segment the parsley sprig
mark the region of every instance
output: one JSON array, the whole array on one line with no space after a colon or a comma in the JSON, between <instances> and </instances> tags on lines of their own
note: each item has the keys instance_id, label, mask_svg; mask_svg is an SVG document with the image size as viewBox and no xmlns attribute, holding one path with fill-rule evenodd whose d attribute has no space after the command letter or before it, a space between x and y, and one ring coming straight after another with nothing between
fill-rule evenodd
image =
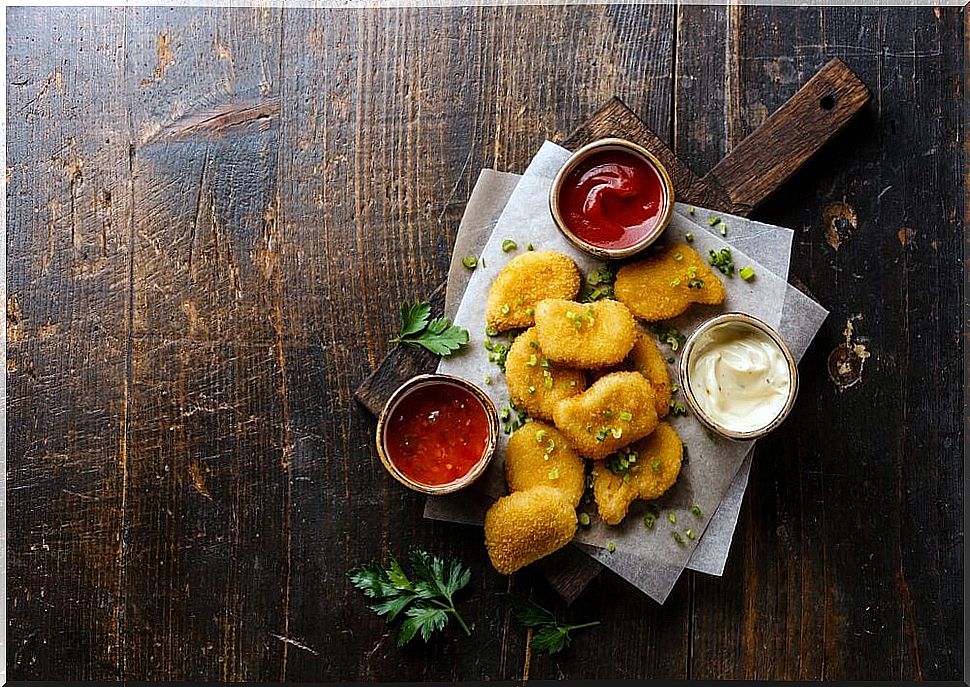
<instances>
[{"instance_id":1,"label":"parsley sprig","mask_svg":"<svg viewBox=\"0 0 970 687\"><path fill-rule=\"evenodd\" d=\"M535 628L531 643L531 648L536 651L545 652L552 654L558 653L569 647L571 640L570 632L598 625L599 621L570 625L559 623L553 613L532 601L516 594L506 594L518 622L526 627Z\"/></svg>"},{"instance_id":2,"label":"parsley sprig","mask_svg":"<svg viewBox=\"0 0 970 687\"><path fill-rule=\"evenodd\" d=\"M439 318L431 319L431 307L429 302L419 302L412 304L403 301L400 309L402 322L401 330L395 338L391 339L391 343L400 343L416 347L422 347L439 356L447 356L469 342L468 331L451 323L447 318Z\"/></svg>"},{"instance_id":3,"label":"parsley sprig","mask_svg":"<svg viewBox=\"0 0 970 687\"><path fill-rule=\"evenodd\" d=\"M406 618L401 624L397 639L397 646L404 646L419 633L426 643L435 631L443 629L451 614L468 636L470 630L454 606L453 595L466 586L471 578L470 570L456 559L443 559L416 548L409 553L414 579L409 578L397 560L391 557L389 567L385 569L379 562L372 562L358 566L348 573L351 583L373 601L368 607L391 622L403 611Z\"/></svg>"}]
</instances>

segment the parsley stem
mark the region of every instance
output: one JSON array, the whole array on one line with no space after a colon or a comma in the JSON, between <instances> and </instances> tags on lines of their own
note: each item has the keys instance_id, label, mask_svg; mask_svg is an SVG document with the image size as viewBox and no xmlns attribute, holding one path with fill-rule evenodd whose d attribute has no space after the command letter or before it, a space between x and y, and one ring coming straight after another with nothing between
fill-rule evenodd
<instances>
[{"instance_id":1,"label":"parsley stem","mask_svg":"<svg viewBox=\"0 0 970 687\"><path fill-rule=\"evenodd\" d=\"M569 631L582 629L595 626L600 624L600 621L594 621L575 625L565 626L564 630Z\"/></svg>"},{"instance_id":2,"label":"parsley stem","mask_svg":"<svg viewBox=\"0 0 970 687\"><path fill-rule=\"evenodd\" d=\"M463 619L456 609L453 607L447 611L453 614L456 620L467 635L470 636L471 632Z\"/></svg>"}]
</instances>

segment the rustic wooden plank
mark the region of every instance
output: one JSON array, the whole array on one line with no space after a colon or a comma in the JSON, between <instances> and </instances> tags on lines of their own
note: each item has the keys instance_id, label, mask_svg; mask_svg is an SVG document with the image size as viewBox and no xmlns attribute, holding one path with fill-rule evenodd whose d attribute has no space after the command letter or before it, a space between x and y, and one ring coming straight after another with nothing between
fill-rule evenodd
<instances>
[{"instance_id":1,"label":"rustic wooden plank","mask_svg":"<svg viewBox=\"0 0 970 687\"><path fill-rule=\"evenodd\" d=\"M288 419L279 350L279 297L275 267L282 240L274 222L277 181L280 11L267 9L247 10L138 8L131 10L128 29L130 64L127 89L132 101L135 233L131 435L125 570L125 674L143 679L279 680L286 647L286 600L289 553Z\"/></svg>"},{"instance_id":2,"label":"rustic wooden plank","mask_svg":"<svg viewBox=\"0 0 970 687\"><path fill-rule=\"evenodd\" d=\"M496 608L494 593L508 589L506 580L490 575L479 532L469 528L422 521L423 497L406 491L386 476L373 450L374 419L354 402L353 389L397 330L399 302L425 296L447 270L447 253L460 213L453 200L466 192L491 144L474 128L503 125L476 97L486 77L474 76L495 63L473 62L475 52L465 50L484 32L479 8L455 10L346 10L322 12L285 12L284 23L282 148L279 222L283 233L300 241L279 254L286 334L285 366L292 441L293 552L289 598L289 633L311 650L291 648L283 668L289 682L320 679L369 680L495 678L517 676L521 666L524 638ZM347 583L346 572L358 563L394 555L402 558L414 545L461 558L473 568L474 581L460 603L477 636L475 653L453 623L443 638L401 650L395 649L395 630L365 608L365 599ZM427 50L425 26L439 27L434 56ZM483 80L463 89L455 74Z\"/></svg>"},{"instance_id":3,"label":"rustic wooden plank","mask_svg":"<svg viewBox=\"0 0 970 687\"><path fill-rule=\"evenodd\" d=\"M833 54L843 58L874 90L874 111L855 122L760 211L757 217L800 229L791 268L834 313L802 364L802 401L781 431L760 445L734 551L724 580L696 579L692 675L699 678L774 679L906 679L957 674L960 653L953 640L956 618L942 598L959 593L945 573L958 565L951 538L959 531L947 509L954 501L952 483L962 475L956 440L962 422L954 409L959 388L954 374L925 391L933 370L958 368L955 339L959 307L941 295L946 289L906 287L918 278L922 287L961 267L955 224L960 198L953 184L955 158L937 148L932 157L921 154L957 136L956 56L943 46L957 45L958 16L944 11L852 8L821 10L748 7L732 11L727 38L744 47L728 68L728 117L738 130L756 123ZM827 355L844 340L843 329L852 318L858 341L872 353L858 385L839 392L827 376ZM941 203L925 204L916 174L935 178ZM891 36L918 36L918 45L883 51ZM861 403L879 410L863 423L857 414ZM836 202L844 220L825 233ZM917 160L919 171L891 160ZM929 462L915 458L924 453L935 457Z\"/></svg>"},{"instance_id":4,"label":"rustic wooden plank","mask_svg":"<svg viewBox=\"0 0 970 687\"><path fill-rule=\"evenodd\" d=\"M10 8L7 12L7 318L6 322L7 390L7 670L11 679L114 680L120 678L119 607L126 440L124 433L130 203L126 107L118 97L124 74L123 11L118 9Z\"/></svg>"}]
</instances>

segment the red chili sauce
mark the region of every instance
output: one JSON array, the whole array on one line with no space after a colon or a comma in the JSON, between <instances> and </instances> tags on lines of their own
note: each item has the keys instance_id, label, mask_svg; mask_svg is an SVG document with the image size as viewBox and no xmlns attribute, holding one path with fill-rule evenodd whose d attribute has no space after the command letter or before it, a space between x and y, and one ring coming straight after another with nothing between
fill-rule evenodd
<instances>
[{"instance_id":1,"label":"red chili sauce","mask_svg":"<svg viewBox=\"0 0 970 687\"><path fill-rule=\"evenodd\" d=\"M564 179L559 192L560 214L571 232L582 241L605 249L622 249L634 246L651 234L664 212L667 194L660 173L640 156L622 150L610 149L594 153L577 164Z\"/></svg>"},{"instance_id":2,"label":"red chili sauce","mask_svg":"<svg viewBox=\"0 0 970 687\"><path fill-rule=\"evenodd\" d=\"M385 444L389 460L407 477L421 484L435 486L448 484L466 475L483 458L489 439L489 426L488 417L482 403L469 391L454 384L440 383L420 387L404 396L395 408L388 422L385 435Z\"/></svg>"}]
</instances>

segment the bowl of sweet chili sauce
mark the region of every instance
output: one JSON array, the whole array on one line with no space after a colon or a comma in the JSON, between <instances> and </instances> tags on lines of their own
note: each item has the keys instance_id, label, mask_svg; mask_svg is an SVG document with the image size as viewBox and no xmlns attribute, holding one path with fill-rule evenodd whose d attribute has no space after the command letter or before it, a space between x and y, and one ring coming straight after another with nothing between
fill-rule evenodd
<instances>
[{"instance_id":1,"label":"bowl of sweet chili sauce","mask_svg":"<svg viewBox=\"0 0 970 687\"><path fill-rule=\"evenodd\" d=\"M383 465L395 479L410 489L427 494L445 494L454 492L471 484L484 472L494 454L499 433L499 419L494 404L484 391L467 380L447 374L422 374L409 379L394 392L379 416L376 433L378 453Z\"/></svg>"},{"instance_id":2,"label":"bowl of sweet chili sauce","mask_svg":"<svg viewBox=\"0 0 970 687\"><path fill-rule=\"evenodd\" d=\"M550 212L561 233L572 243L582 250L601 258L614 259L629 257L645 249L659 237L670 221L674 204L673 184L667 171L657 158L641 146L620 138L607 138L595 141L579 149L569 157L554 179L549 196Z\"/></svg>"}]
</instances>

